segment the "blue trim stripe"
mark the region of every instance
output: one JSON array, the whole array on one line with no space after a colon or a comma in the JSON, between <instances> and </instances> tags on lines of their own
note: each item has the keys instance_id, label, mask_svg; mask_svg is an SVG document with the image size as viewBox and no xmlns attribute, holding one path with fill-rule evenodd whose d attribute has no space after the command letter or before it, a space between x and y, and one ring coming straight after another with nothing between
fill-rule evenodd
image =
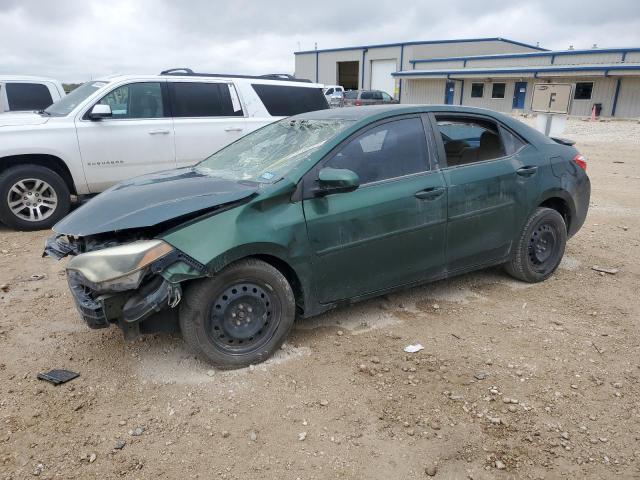
<instances>
[{"instance_id":1,"label":"blue trim stripe","mask_svg":"<svg viewBox=\"0 0 640 480\"><path fill-rule=\"evenodd\" d=\"M445 76L464 74L462 75L475 74L499 74L522 73L534 73L534 76L540 73L551 72L571 72L594 71L602 71L606 73L609 71L626 70L636 70L640 71L640 64L635 65L603 64L604 65L576 66L570 66L562 67L556 66L547 68L538 66L533 67L511 68L495 68L478 70L472 69L438 70L412 70L392 73L392 76L402 77L413 76Z\"/></svg>"},{"instance_id":2,"label":"blue trim stripe","mask_svg":"<svg viewBox=\"0 0 640 480\"><path fill-rule=\"evenodd\" d=\"M359 46L335 48L329 49L317 50L319 52L329 52L378 48L395 47L400 47L403 45L411 46L412 45L435 44L465 43L474 42L500 41L540 51L547 51L547 49L508 39L499 37L491 37L489 38L455 39L445 40L415 41L384 44L363 45ZM293 52L296 55L314 53L316 50L309 50Z\"/></svg>"},{"instance_id":3,"label":"blue trim stripe","mask_svg":"<svg viewBox=\"0 0 640 480\"><path fill-rule=\"evenodd\" d=\"M521 53L496 54L484 55L447 57L424 59L415 59L408 61L413 64L422 63L434 63L446 61L460 61L498 59L525 58L534 57L546 57L548 56L552 58L552 63L556 56L569 55L587 55L592 54L623 53L623 61L627 53L640 51L640 48L614 48L610 49L569 50Z\"/></svg>"},{"instance_id":4,"label":"blue trim stripe","mask_svg":"<svg viewBox=\"0 0 640 480\"><path fill-rule=\"evenodd\" d=\"M403 64L404 50L404 45L405 44L401 45L400 58L400 71L404 68ZM402 78L399 79L398 92L398 101L401 101L402 87Z\"/></svg>"},{"instance_id":5,"label":"blue trim stripe","mask_svg":"<svg viewBox=\"0 0 640 480\"><path fill-rule=\"evenodd\" d=\"M612 106L612 111L611 116L614 117L616 111L619 93L621 85L621 77L618 77Z\"/></svg>"}]
</instances>

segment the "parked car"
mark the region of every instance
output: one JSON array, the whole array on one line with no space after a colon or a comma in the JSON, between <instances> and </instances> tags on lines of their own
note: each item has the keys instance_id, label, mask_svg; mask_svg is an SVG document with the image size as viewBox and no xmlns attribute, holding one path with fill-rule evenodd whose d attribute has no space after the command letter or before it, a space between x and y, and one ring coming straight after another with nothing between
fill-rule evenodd
<instances>
[{"instance_id":1,"label":"parked car","mask_svg":"<svg viewBox=\"0 0 640 480\"><path fill-rule=\"evenodd\" d=\"M0 75L0 113L9 112L38 111L44 109L65 96L65 92L60 82L51 78L28 76L6 76Z\"/></svg>"},{"instance_id":2,"label":"parked car","mask_svg":"<svg viewBox=\"0 0 640 480\"><path fill-rule=\"evenodd\" d=\"M377 90L351 90L344 93L343 106L361 106L366 105L389 104L400 103L385 92Z\"/></svg>"},{"instance_id":3,"label":"parked car","mask_svg":"<svg viewBox=\"0 0 640 480\"><path fill-rule=\"evenodd\" d=\"M325 85L324 88L324 95L329 99L332 95L337 94L341 95L344 94L344 89L342 86L336 85Z\"/></svg>"},{"instance_id":4,"label":"parked car","mask_svg":"<svg viewBox=\"0 0 640 480\"><path fill-rule=\"evenodd\" d=\"M587 213L590 191L585 159L566 141L558 142L505 115L472 107L395 105L319 111L294 116L259 129L224 148L196 166L144 176L118 184L77 209L54 227L56 234L47 241L45 254L58 259L71 254L66 274L77 308L90 328L105 328L116 323L129 339L137 334L178 328L194 350L220 368L235 368L263 361L281 346L297 317L312 317L338 305L493 265L503 265L512 276L527 282L541 282L554 273L563 255L566 240L580 229Z\"/></svg>"},{"instance_id":5,"label":"parked car","mask_svg":"<svg viewBox=\"0 0 640 480\"><path fill-rule=\"evenodd\" d=\"M16 116L0 115L0 221L15 229L28 230L48 228L69 212L71 195L86 195L98 193L123 180L143 174L194 164L245 134L283 117L328 107L320 85L274 75L259 77L194 74L188 69L147 76L114 76L86 83L40 113Z\"/></svg>"}]
</instances>

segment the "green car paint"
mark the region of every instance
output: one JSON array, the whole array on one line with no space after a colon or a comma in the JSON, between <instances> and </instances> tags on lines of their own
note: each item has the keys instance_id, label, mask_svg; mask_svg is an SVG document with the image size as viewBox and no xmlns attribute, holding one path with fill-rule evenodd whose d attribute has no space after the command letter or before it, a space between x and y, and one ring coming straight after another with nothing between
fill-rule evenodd
<instances>
[{"instance_id":1,"label":"green car paint","mask_svg":"<svg viewBox=\"0 0 640 480\"><path fill-rule=\"evenodd\" d=\"M540 205L555 209L564 217L569 237L579 230L586 217L590 192L589 179L573 160L578 153L572 146L549 138L508 116L472 107L395 105L334 109L302 114L253 132L217 153L194 168L169 171L124 182L92 200L54 227L55 232L82 241L82 246L59 245L56 238L47 243L47 252L58 257L117 244L151 238L162 240L175 248L176 260L153 270L172 287L168 296L175 302L180 288L199 278L216 276L233 262L251 257L266 261L283 273L294 290L299 316L310 317L344 302L351 302L398 289L506 262L527 220ZM340 164L340 156L350 144L394 121L400 135L419 127L414 146L424 153L423 164L401 175L375 180L364 178ZM482 137L463 144L458 153L452 151L457 139L446 137L438 122L454 123L466 119L471 123L494 125L502 139L502 153L465 164L465 155L481 155L472 143L483 143ZM112 322L125 323L120 310L125 303L146 302L143 292L112 292L75 301L91 303L93 310L107 309L106 319L92 328L102 328ZM261 152L242 148L254 137L276 142L289 131L299 132L302 148L279 157L277 148L271 150L267 169L255 168L250 159L260 158ZM160 315L177 310L152 303L153 314L143 323L157 322ZM214 170L210 158L224 157L224 169ZM461 164L447 165L447 159L457 154ZM132 212L130 204L142 205ZM401 165L405 159L393 159Z\"/></svg>"},{"instance_id":2,"label":"green car paint","mask_svg":"<svg viewBox=\"0 0 640 480\"><path fill-rule=\"evenodd\" d=\"M353 120L353 124L330 140L311 156L288 172L280 182L266 186L246 204L177 228L159 237L208 267L212 276L233 262L249 256L262 257L286 270L290 281L299 286L299 306L305 316L314 315L339 302L369 297L397 288L445 277L505 261L517 236L527 218L537 206L550 199L561 204L570 218L570 233L575 233L585 219L589 190L585 176L563 181L553 173L547 150L558 154L567 161L574 153L574 149L558 144L507 116L477 108L435 107L369 107L373 112L365 115L361 109L339 113ZM427 122L433 112L475 115L494 120L523 137L528 143L516 154L500 159L441 169L444 152L436 146L435 137L429 139L431 170L407 178L361 186L351 191L305 198L303 177L339 145L367 126L390 119L417 115ZM303 114L297 118L327 118L333 111ZM534 176L521 176L515 172L524 167L537 169ZM420 191L438 192L427 199L415 198ZM173 280L173 273L167 270L165 277Z\"/></svg>"}]
</instances>

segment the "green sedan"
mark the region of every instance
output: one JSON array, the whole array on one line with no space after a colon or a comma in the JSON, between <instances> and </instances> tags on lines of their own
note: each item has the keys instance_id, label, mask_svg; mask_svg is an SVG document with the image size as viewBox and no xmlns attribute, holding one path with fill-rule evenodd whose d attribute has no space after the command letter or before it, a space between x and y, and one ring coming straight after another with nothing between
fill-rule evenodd
<instances>
[{"instance_id":1,"label":"green sedan","mask_svg":"<svg viewBox=\"0 0 640 480\"><path fill-rule=\"evenodd\" d=\"M394 105L317 111L287 118L256 131L217 152L194 167L166 171L122 182L92 199L56 225L44 253L57 259L71 254L66 274L78 311L91 329L118 325L129 339L145 333L180 330L189 346L219 368L237 368L264 361L283 344L296 319L318 315L338 305L495 265L503 265L509 274L525 282L540 282L551 276L562 259L567 239L578 231L586 218L590 193L585 160L568 140L550 138L507 116L491 111L467 107Z\"/></svg>"}]
</instances>

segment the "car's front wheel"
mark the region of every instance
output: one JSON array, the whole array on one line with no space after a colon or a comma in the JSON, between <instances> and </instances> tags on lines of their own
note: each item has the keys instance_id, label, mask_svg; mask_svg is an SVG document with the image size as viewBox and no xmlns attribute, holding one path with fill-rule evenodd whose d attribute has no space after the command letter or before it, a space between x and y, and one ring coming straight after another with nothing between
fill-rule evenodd
<instances>
[{"instance_id":1,"label":"car's front wheel","mask_svg":"<svg viewBox=\"0 0 640 480\"><path fill-rule=\"evenodd\" d=\"M282 344L293 325L295 317L295 299L290 285L282 273L268 263L255 259L246 259L232 264L213 277L197 281L186 289L180 312L180 326L184 339L196 352L218 368L226 369L239 368L262 362L271 356Z\"/></svg>"},{"instance_id":2,"label":"car's front wheel","mask_svg":"<svg viewBox=\"0 0 640 480\"><path fill-rule=\"evenodd\" d=\"M45 167L37 165L21 165L9 168L0 174L0 221L9 227L18 230L39 230L49 228L68 213L70 208L70 194L69 189L64 180L55 172Z\"/></svg>"},{"instance_id":3,"label":"car's front wheel","mask_svg":"<svg viewBox=\"0 0 640 480\"><path fill-rule=\"evenodd\" d=\"M564 253L567 237L567 231L564 219L557 211L549 208L537 208L527 221L519 237L513 247L510 260L505 264L506 271L514 277L523 281L533 283L542 281L551 276L561 262Z\"/></svg>"}]
</instances>

